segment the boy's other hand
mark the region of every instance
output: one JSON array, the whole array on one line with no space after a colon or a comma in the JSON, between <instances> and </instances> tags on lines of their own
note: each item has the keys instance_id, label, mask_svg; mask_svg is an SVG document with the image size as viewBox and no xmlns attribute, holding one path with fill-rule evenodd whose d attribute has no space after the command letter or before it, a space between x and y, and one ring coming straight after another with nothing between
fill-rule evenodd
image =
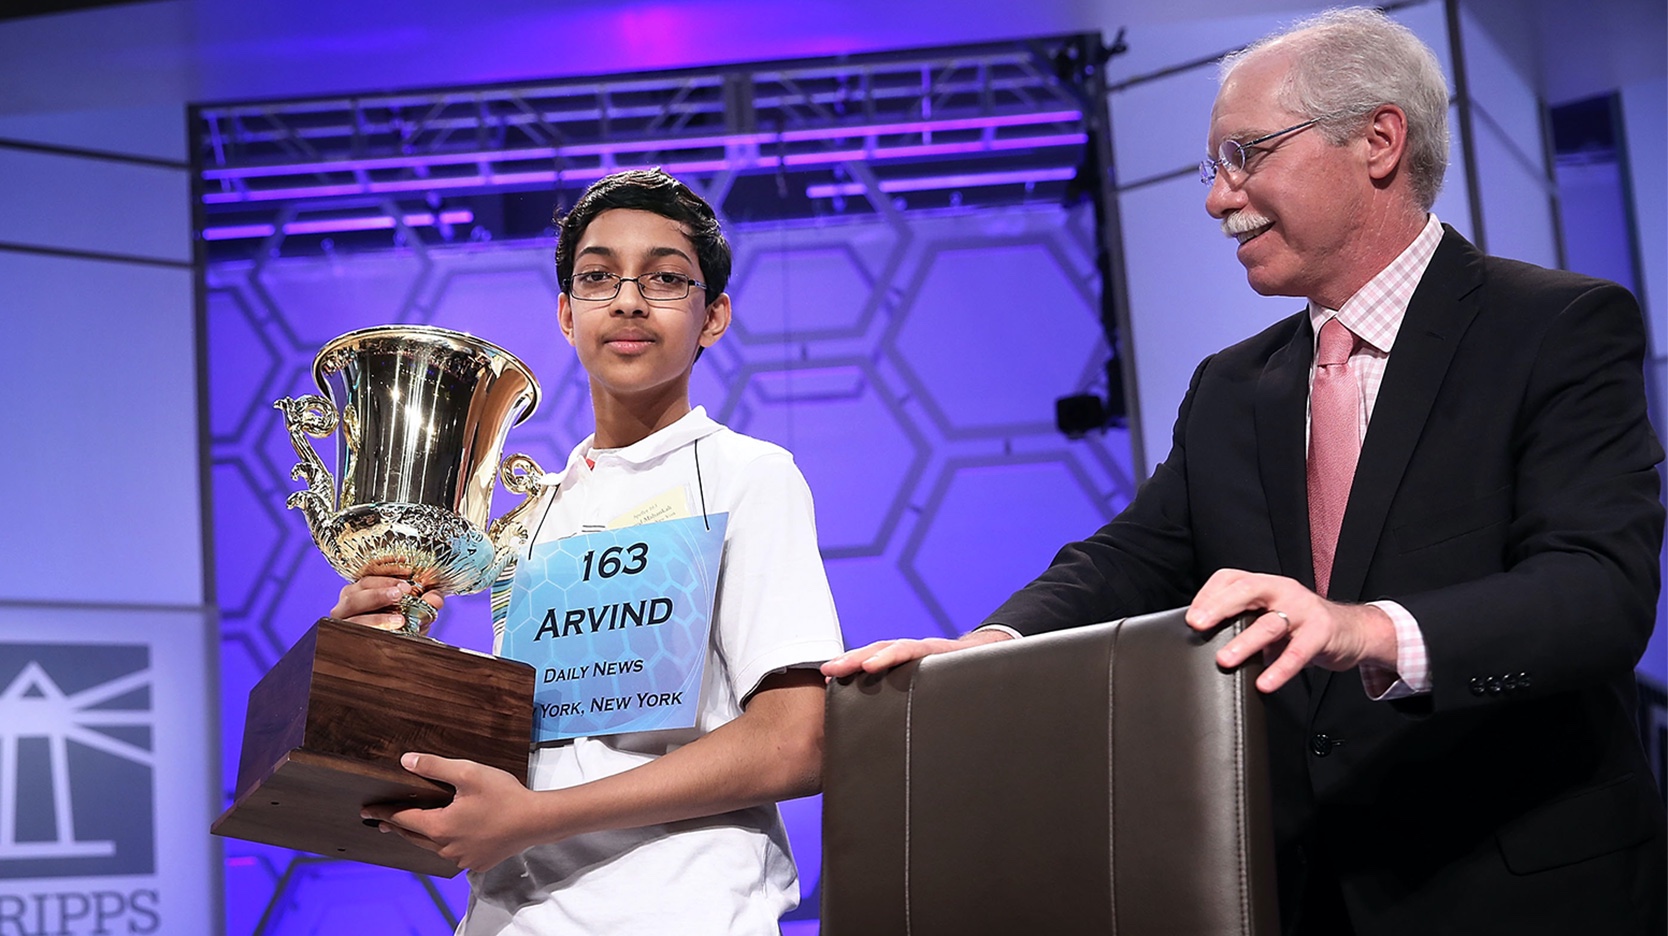
<instances>
[{"instance_id":1,"label":"boy's other hand","mask_svg":"<svg viewBox=\"0 0 1668 936\"><path fill-rule=\"evenodd\" d=\"M827 678L838 678L860 672L877 673L910 661L928 656L1011 639L1010 634L994 629L977 630L958 639L936 638L883 640L847 652L824 663L820 670Z\"/></svg>"},{"instance_id":2,"label":"boy's other hand","mask_svg":"<svg viewBox=\"0 0 1668 936\"><path fill-rule=\"evenodd\" d=\"M463 870L485 871L538 842L526 839L530 824L525 820L532 807L534 794L507 772L469 760L453 759L431 754L406 753L400 763L411 773L451 785L457 791L451 804L437 808L408 808L393 804L369 804L362 809L361 818L380 822L383 831L401 834L407 840L457 864Z\"/></svg>"}]
</instances>

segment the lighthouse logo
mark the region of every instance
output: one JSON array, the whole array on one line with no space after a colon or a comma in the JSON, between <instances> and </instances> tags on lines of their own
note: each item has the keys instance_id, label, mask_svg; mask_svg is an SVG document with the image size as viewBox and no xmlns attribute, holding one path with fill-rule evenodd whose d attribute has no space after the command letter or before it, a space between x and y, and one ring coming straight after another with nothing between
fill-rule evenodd
<instances>
[{"instance_id":1,"label":"lighthouse logo","mask_svg":"<svg viewBox=\"0 0 1668 936\"><path fill-rule=\"evenodd\" d=\"M150 874L155 870L154 815L155 754L150 648L144 645L0 644L0 879Z\"/></svg>"}]
</instances>

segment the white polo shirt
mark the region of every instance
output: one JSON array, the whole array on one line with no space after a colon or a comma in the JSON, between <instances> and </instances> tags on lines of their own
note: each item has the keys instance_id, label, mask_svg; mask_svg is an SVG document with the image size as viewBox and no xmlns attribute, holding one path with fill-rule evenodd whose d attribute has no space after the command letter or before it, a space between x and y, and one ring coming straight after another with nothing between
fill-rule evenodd
<instances>
[{"instance_id":1,"label":"white polo shirt","mask_svg":"<svg viewBox=\"0 0 1668 936\"><path fill-rule=\"evenodd\" d=\"M593 436L574 449L563 471L545 478L559 485L544 517L533 520L537 543L604 528L648 504L681 503L688 514L729 513L696 727L585 739L537 747L531 757L529 785L536 790L564 788L622 772L694 740L740 715L742 703L768 674L791 667L814 666L844 651L841 634L817 544L811 494L787 450L724 428L698 407L677 422L624 449L592 451ZM483 874L471 873L471 902L458 933L479 936L503 934L777 934L779 917L798 904L798 883L780 816L774 804L675 823L587 834L529 850Z\"/></svg>"}]
</instances>

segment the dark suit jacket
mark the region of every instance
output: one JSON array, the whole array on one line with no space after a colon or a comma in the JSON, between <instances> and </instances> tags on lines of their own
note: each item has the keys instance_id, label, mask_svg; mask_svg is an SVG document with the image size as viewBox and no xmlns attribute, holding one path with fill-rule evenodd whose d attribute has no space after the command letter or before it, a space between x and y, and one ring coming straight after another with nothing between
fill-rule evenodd
<instances>
[{"instance_id":1,"label":"dark suit jacket","mask_svg":"<svg viewBox=\"0 0 1668 936\"><path fill-rule=\"evenodd\" d=\"M1634 727L1634 671L1653 626L1664 518L1656 469L1663 453L1647 421L1642 373L1645 339L1638 303L1616 284L1484 256L1449 228L1413 297L1388 362L1344 516L1332 579L1335 601L1397 600L1416 618L1427 643L1434 687L1430 695L1391 702L1369 701L1356 671L1334 674L1311 668L1268 699L1282 900L1288 924L1316 861L1337 877L1358 933L1661 933L1665 883L1663 809ZM1314 332L1302 312L1202 362L1178 413L1172 450L1127 510L1088 539L1066 546L1044 573L987 619L1033 633L1185 605L1210 574L1225 567L1286 575L1313 588L1305 489L1305 411Z\"/></svg>"}]
</instances>

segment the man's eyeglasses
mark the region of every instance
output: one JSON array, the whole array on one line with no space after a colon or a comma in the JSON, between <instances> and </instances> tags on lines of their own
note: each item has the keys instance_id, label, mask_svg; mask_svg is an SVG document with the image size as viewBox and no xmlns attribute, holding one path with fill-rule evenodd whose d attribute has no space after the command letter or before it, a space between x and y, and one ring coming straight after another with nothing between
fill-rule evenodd
<instances>
[{"instance_id":1,"label":"man's eyeglasses","mask_svg":"<svg viewBox=\"0 0 1668 936\"><path fill-rule=\"evenodd\" d=\"M1323 118L1314 118L1243 143L1228 138L1219 144L1216 157L1203 159L1199 165L1201 182L1207 185L1213 184L1220 168L1238 172L1243 171L1251 150L1260 144L1303 129L1320 122Z\"/></svg>"},{"instance_id":2,"label":"man's eyeglasses","mask_svg":"<svg viewBox=\"0 0 1668 936\"><path fill-rule=\"evenodd\" d=\"M693 288L705 289L707 285L683 274L670 271L647 273L637 277L623 277L606 271L588 271L571 276L564 287L570 297L577 300L604 301L616 298L625 282L634 283L643 299L653 301L675 301L687 298Z\"/></svg>"}]
</instances>

